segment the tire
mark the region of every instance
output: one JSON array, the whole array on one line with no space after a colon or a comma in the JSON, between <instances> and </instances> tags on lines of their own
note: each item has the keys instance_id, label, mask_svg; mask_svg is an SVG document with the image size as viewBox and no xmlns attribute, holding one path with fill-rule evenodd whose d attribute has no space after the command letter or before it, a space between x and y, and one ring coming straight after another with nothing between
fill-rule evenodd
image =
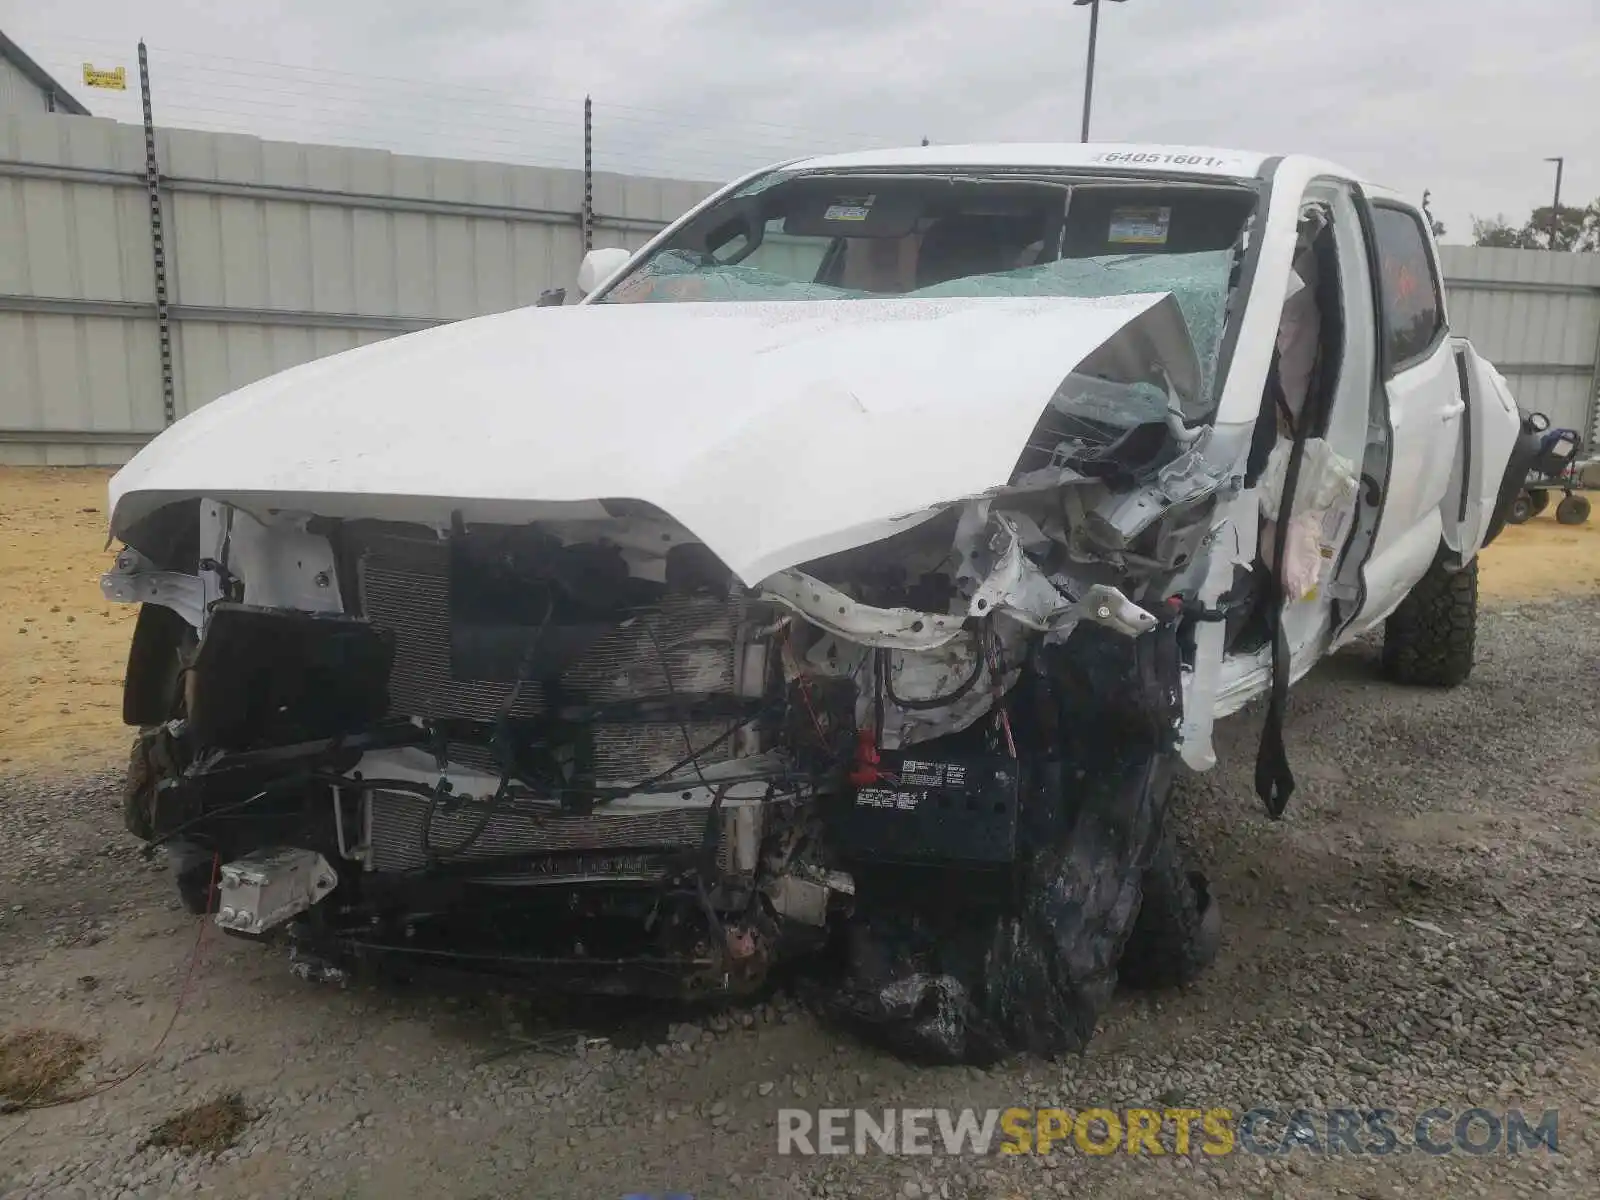
<instances>
[{"instance_id":1,"label":"tire","mask_svg":"<svg viewBox=\"0 0 1600 1200\"><path fill-rule=\"evenodd\" d=\"M1531 493L1525 490L1519 493L1512 503L1507 515L1507 523L1518 525L1525 523L1536 513L1535 503Z\"/></svg>"},{"instance_id":2,"label":"tire","mask_svg":"<svg viewBox=\"0 0 1600 1200\"><path fill-rule=\"evenodd\" d=\"M195 916L215 912L218 906L213 877L215 869L214 852L198 845L179 840L167 844L167 853L172 869L173 879L184 909Z\"/></svg>"},{"instance_id":3,"label":"tire","mask_svg":"<svg viewBox=\"0 0 1600 1200\"><path fill-rule=\"evenodd\" d=\"M1527 492L1531 499L1532 505L1532 513L1536 516L1545 511L1549 504L1550 494L1547 489L1538 489Z\"/></svg>"},{"instance_id":4,"label":"tire","mask_svg":"<svg viewBox=\"0 0 1600 1200\"><path fill-rule=\"evenodd\" d=\"M142 734L134 739L131 749L128 768L123 787L123 819L126 830L142 841L149 842L154 836L151 820L154 792L159 770L152 761L152 736Z\"/></svg>"},{"instance_id":5,"label":"tire","mask_svg":"<svg viewBox=\"0 0 1600 1200\"><path fill-rule=\"evenodd\" d=\"M1082 777L1044 770L1036 782L1055 817L1041 822L1042 839L1018 866L1012 902L989 910L966 902L933 906L918 903L856 911L850 923L845 976L821 1002L825 1014L921 1063L988 1065L1018 1051L1049 1059L1083 1051L1113 997L1122 960L1141 905L1141 886L1150 865L1151 843L1165 806L1169 772L1164 763L1132 752L1120 762L1108 757ZM1070 782L1077 804L1067 804L1061 788ZM860 888L857 903L872 889ZM1151 922L1162 905L1154 903Z\"/></svg>"},{"instance_id":6,"label":"tire","mask_svg":"<svg viewBox=\"0 0 1600 1200\"><path fill-rule=\"evenodd\" d=\"M1217 955L1221 938L1221 914L1203 874L1187 869L1170 828L1163 832L1152 860L1142 876L1142 895L1139 910L1117 972L1124 985L1139 989L1174 987L1193 982L1211 965Z\"/></svg>"},{"instance_id":7,"label":"tire","mask_svg":"<svg viewBox=\"0 0 1600 1200\"><path fill-rule=\"evenodd\" d=\"M1385 673L1394 682L1413 686L1454 687L1466 681L1474 664L1479 569L1476 558L1457 572L1447 571L1441 558L1436 560L1386 621L1382 660Z\"/></svg>"},{"instance_id":8,"label":"tire","mask_svg":"<svg viewBox=\"0 0 1600 1200\"><path fill-rule=\"evenodd\" d=\"M1578 525L1584 523L1590 517L1591 507L1588 497L1576 494L1566 496L1557 506L1555 516L1558 523L1565 525Z\"/></svg>"}]
</instances>

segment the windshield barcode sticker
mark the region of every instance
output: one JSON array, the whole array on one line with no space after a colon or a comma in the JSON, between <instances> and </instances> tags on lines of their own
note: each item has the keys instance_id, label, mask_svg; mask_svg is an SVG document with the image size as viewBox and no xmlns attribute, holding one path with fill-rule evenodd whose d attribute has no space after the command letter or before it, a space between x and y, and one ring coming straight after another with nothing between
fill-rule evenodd
<instances>
[{"instance_id":1,"label":"windshield barcode sticker","mask_svg":"<svg viewBox=\"0 0 1600 1200\"><path fill-rule=\"evenodd\" d=\"M1167 241L1172 209L1168 207L1115 208L1112 212L1108 236L1109 244L1132 245L1164 245Z\"/></svg>"},{"instance_id":2,"label":"windshield barcode sticker","mask_svg":"<svg viewBox=\"0 0 1600 1200\"><path fill-rule=\"evenodd\" d=\"M837 202L828 206L824 213L824 219L830 221L865 222L870 216L871 208L875 201L875 194L857 197L840 197Z\"/></svg>"}]
</instances>

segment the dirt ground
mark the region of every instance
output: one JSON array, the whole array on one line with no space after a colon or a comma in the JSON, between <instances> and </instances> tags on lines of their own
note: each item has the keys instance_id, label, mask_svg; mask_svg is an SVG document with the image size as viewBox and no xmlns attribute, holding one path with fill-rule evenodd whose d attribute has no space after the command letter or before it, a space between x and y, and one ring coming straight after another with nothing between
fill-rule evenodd
<instances>
[{"instance_id":1,"label":"dirt ground","mask_svg":"<svg viewBox=\"0 0 1600 1200\"><path fill-rule=\"evenodd\" d=\"M106 488L109 472L99 470L0 468L0 715L0 772L105 766L127 751L120 715L122 679L136 608L104 601L97 582L112 560L107 543Z\"/></svg>"},{"instance_id":2,"label":"dirt ground","mask_svg":"<svg viewBox=\"0 0 1600 1200\"><path fill-rule=\"evenodd\" d=\"M106 471L87 468L0 468L0 712L0 772L49 771L68 765L90 770L114 764L126 751L125 729L119 720L123 671L136 609L103 601L97 581L112 557L106 546ZM1481 586L1487 599L1501 602L1600 592L1600 517L1575 528L1555 523L1552 507L1522 527L1510 527L1484 555Z\"/></svg>"},{"instance_id":3,"label":"dirt ground","mask_svg":"<svg viewBox=\"0 0 1600 1200\"><path fill-rule=\"evenodd\" d=\"M1178 993L1119 996L1081 1060L1013 1060L989 1070L916 1068L838 1034L782 995L720 1012L650 1008L566 1010L396 986L315 987L289 975L284 948L225 937L180 911L164 864L144 861L121 827L114 770L126 743L117 708L131 612L100 602L96 579L104 564L104 472L0 471L0 1029L61 1029L94 1048L65 1091L110 1089L75 1103L0 1117L0 1197L302 1196L330 1200L402 1197L597 1197L681 1193L710 1198L1015 1200L1036 1196L1313 1198L1592 1196L1600 1167L1600 875L1600 525L1564 529L1546 517L1507 531L1485 557L1478 665L1469 684L1450 693L1397 688L1377 680L1375 646L1364 642L1322 664L1292 694L1288 750L1301 786L1284 821L1267 820L1249 782L1260 721L1247 712L1219 729L1219 770L1186 781L1174 803L1192 856L1208 870L1226 920L1222 956L1199 983ZM1365 1156L1091 1157L1075 1152L1013 1158L776 1157L778 1108L1150 1105L1326 1107L1560 1109L1560 1153ZM160 1135L189 1116L233 1103L245 1125L230 1148L190 1155Z\"/></svg>"}]
</instances>

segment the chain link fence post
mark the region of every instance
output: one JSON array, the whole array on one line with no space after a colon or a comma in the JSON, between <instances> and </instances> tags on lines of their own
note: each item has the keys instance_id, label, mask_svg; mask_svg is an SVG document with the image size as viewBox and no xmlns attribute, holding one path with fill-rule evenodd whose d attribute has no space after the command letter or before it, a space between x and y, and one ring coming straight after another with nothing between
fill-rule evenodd
<instances>
[{"instance_id":1,"label":"chain link fence post","mask_svg":"<svg viewBox=\"0 0 1600 1200\"><path fill-rule=\"evenodd\" d=\"M586 95L584 103L584 141L582 233L585 254L593 249L594 206L593 201L593 112L592 97Z\"/></svg>"},{"instance_id":2,"label":"chain link fence post","mask_svg":"<svg viewBox=\"0 0 1600 1200\"><path fill-rule=\"evenodd\" d=\"M146 184L149 203L154 272L154 284L162 384L164 425L171 426L176 419L176 410L164 223L160 192L160 178L155 139L147 47L142 38L137 45L146 157Z\"/></svg>"}]
</instances>

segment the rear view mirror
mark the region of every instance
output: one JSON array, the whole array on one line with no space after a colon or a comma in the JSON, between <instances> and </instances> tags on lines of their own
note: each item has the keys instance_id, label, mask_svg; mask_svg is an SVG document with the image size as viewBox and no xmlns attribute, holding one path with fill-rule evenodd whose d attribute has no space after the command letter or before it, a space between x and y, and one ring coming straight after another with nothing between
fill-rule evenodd
<instances>
[{"instance_id":1,"label":"rear view mirror","mask_svg":"<svg viewBox=\"0 0 1600 1200\"><path fill-rule=\"evenodd\" d=\"M565 303L566 289L562 288L553 288L542 291L536 303L535 307L546 307L561 306Z\"/></svg>"},{"instance_id":2,"label":"rear view mirror","mask_svg":"<svg viewBox=\"0 0 1600 1200\"><path fill-rule=\"evenodd\" d=\"M577 289L585 295L591 294L608 278L622 267L632 256L630 251L620 248L595 248L586 254L580 266L577 277Z\"/></svg>"}]
</instances>

